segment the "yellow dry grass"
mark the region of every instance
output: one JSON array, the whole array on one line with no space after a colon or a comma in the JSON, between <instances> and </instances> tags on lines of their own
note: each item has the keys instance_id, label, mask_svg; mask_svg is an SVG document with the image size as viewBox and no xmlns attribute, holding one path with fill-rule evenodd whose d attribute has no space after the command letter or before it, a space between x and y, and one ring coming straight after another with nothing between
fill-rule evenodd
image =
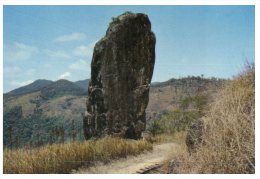
<instances>
[{"instance_id":1,"label":"yellow dry grass","mask_svg":"<svg viewBox=\"0 0 260 179\"><path fill-rule=\"evenodd\" d=\"M255 171L254 165L255 159L255 78L254 80L255 74L254 68L250 67L248 69L233 80L227 83L223 89L219 91L205 119L206 125L203 138L203 143L198 150L190 155L186 152L180 153L176 160L182 164L178 168L178 173L254 173Z\"/></svg>"},{"instance_id":2,"label":"yellow dry grass","mask_svg":"<svg viewBox=\"0 0 260 179\"><path fill-rule=\"evenodd\" d=\"M9 101L6 102L6 104L7 108L11 108L17 106L22 106L23 112L23 116L29 116L27 115L32 114L35 107L35 104L31 103L30 101L31 99L35 99L39 94L40 96L40 92L33 92L35 93L31 93L27 94L17 97L14 98Z\"/></svg>"},{"instance_id":3,"label":"yellow dry grass","mask_svg":"<svg viewBox=\"0 0 260 179\"><path fill-rule=\"evenodd\" d=\"M113 159L125 157L128 155L136 155L147 150L152 150L152 145L146 141L142 140L136 141L117 138L104 138L99 140L94 141L77 142L62 144L55 144L33 149L4 150L4 160L3 158L4 167L3 169L4 173L61 173L70 173L72 170L82 166L89 166L98 161L101 162L108 162Z\"/></svg>"},{"instance_id":4,"label":"yellow dry grass","mask_svg":"<svg viewBox=\"0 0 260 179\"><path fill-rule=\"evenodd\" d=\"M186 134L188 132L184 131L179 131L181 132L176 132L172 134L160 134L153 137L151 135L151 137L146 139L146 140L156 144L167 143L173 142L179 145L183 145L185 140Z\"/></svg>"}]
</instances>

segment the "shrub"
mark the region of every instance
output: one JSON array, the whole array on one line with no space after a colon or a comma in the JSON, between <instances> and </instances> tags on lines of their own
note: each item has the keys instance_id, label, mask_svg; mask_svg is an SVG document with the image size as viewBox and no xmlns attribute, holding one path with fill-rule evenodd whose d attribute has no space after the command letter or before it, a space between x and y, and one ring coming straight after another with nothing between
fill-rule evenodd
<instances>
[{"instance_id":1,"label":"shrub","mask_svg":"<svg viewBox=\"0 0 260 179\"><path fill-rule=\"evenodd\" d=\"M153 121L148 130L153 136L160 134L161 134L165 131L164 130L160 122L161 121L156 120L154 121Z\"/></svg>"}]
</instances>

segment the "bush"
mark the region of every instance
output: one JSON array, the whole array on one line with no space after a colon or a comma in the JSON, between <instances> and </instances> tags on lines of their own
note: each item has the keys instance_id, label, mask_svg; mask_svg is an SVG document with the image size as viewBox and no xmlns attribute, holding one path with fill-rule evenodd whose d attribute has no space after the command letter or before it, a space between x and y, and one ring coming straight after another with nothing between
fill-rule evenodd
<instances>
[{"instance_id":1,"label":"bush","mask_svg":"<svg viewBox=\"0 0 260 179\"><path fill-rule=\"evenodd\" d=\"M161 121L155 120L155 122L154 120L148 130L153 136L160 134L161 134L165 131L164 130L160 122Z\"/></svg>"}]
</instances>

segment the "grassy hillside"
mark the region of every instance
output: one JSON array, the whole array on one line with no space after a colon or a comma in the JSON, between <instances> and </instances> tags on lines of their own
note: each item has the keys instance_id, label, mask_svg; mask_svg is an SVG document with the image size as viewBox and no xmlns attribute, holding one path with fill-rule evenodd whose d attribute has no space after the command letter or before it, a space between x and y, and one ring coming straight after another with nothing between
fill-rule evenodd
<instances>
[{"instance_id":1,"label":"grassy hillside","mask_svg":"<svg viewBox=\"0 0 260 179\"><path fill-rule=\"evenodd\" d=\"M31 114L33 114L34 109L36 108L36 104L32 101L36 99L37 99L40 94L39 90L38 92L34 92L30 93L9 98L9 99L4 101L4 113L5 113L11 109L17 106L21 106L22 108L23 113L23 117L27 116Z\"/></svg>"},{"instance_id":2,"label":"grassy hillside","mask_svg":"<svg viewBox=\"0 0 260 179\"><path fill-rule=\"evenodd\" d=\"M152 84L150 91L149 98L149 103L146 111L148 119L150 118L155 119L170 111L177 109L182 101L186 98L191 96L195 96L199 94L204 95L210 95L215 93L223 84L226 80L222 79L212 78L207 78L197 77L191 76L193 77L189 77L177 79L171 79L165 82Z\"/></svg>"},{"instance_id":3,"label":"grassy hillside","mask_svg":"<svg viewBox=\"0 0 260 179\"><path fill-rule=\"evenodd\" d=\"M71 141L74 137L77 140L84 140L82 128L83 123L82 120L82 114L85 110L85 104L86 100L85 97L69 96L64 96L47 101L38 107L30 103L23 103L22 105L5 108L3 121L4 133L4 145L10 147L12 146L13 148L29 146L33 147L34 146L55 142ZM24 111L26 106L30 106L30 110Z\"/></svg>"},{"instance_id":4,"label":"grassy hillside","mask_svg":"<svg viewBox=\"0 0 260 179\"><path fill-rule=\"evenodd\" d=\"M209 109L208 105L212 100L212 94L204 91L204 92L193 96L189 96L185 98L177 105L175 109L169 112L154 120L150 124L147 129L152 136L150 140L153 141L160 141L164 142L171 141L182 144L183 145L184 140L184 136L186 136L186 132L193 122L200 118L204 116Z\"/></svg>"},{"instance_id":5,"label":"grassy hillside","mask_svg":"<svg viewBox=\"0 0 260 179\"><path fill-rule=\"evenodd\" d=\"M74 139L83 140L82 127L82 114L85 110L86 94L79 86L66 80L60 80L37 90L39 91L18 95L10 95L4 101L4 120L3 124L4 128L4 146L13 147L36 146L54 142L61 142ZM34 86L37 81L32 84L26 86L26 88ZM30 88L30 90L35 91L34 89Z\"/></svg>"},{"instance_id":6,"label":"grassy hillside","mask_svg":"<svg viewBox=\"0 0 260 179\"><path fill-rule=\"evenodd\" d=\"M55 82L48 80L37 80L32 83L28 85L18 88L9 92L4 96L8 97L11 96L16 96L25 94L34 92L39 90Z\"/></svg>"},{"instance_id":7,"label":"grassy hillside","mask_svg":"<svg viewBox=\"0 0 260 179\"><path fill-rule=\"evenodd\" d=\"M244 72L240 74L231 81L227 82L223 88L219 90L210 106L209 110L206 114L204 119L206 123L203 134L201 146L194 152L189 155L184 149L182 154L178 154L174 160L176 163L181 162L174 170L180 173L255 173L255 72L254 67L249 65Z\"/></svg>"},{"instance_id":8,"label":"grassy hillside","mask_svg":"<svg viewBox=\"0 0 260 179\"><path fill-rule=\"evenodd\" d=\"M180 130L183 128L185 128L195 119L202 116L207 109L207 103L210 103L214 94L216 93L219 88L221 88L226 80L213 78L209 79L200 77L190 77L186 78L176 79L171 79L165 82L160 83L156 83L151 87L149 97L149 103L146 111L147 115L147 127L149 128L153 125L164 125L160 127L169 132L169 130Z\"/></svg>"}]
</instances>

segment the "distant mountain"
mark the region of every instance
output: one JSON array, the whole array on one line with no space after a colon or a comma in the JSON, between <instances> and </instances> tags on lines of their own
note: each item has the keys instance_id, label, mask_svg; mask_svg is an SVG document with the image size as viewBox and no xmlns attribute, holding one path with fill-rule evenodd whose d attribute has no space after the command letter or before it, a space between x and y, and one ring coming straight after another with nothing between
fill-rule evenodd
<instances>
[{"instance_id":1,"label":"distant mountain","mask_svg":"<svg viewBox=\"0 0 260 179\"><path fill-rule=\"evenodd\" d=\"M78 85L74 83L67 80L61 79L63 80L59 80L45 87L40 90L41 92L41 97L43 97L45 99L50 99L56 97L64 96L67 95L78 96L85 95L87 94L85 90Z\"/></svg>"},{"instance_id":2,"label":"distant mountain","mask_svg":"<svg viewBox=\"0 0 260 179\"><path fill-rule=\"evenodd\" d=\"M34 82L27 85L13 90L5 94L5 96L14 96L21 95L34 92L39 90L55 82L52 81L43 79L40 79L35 81Z\"/></svg>"},{"instance_id":3,"label":"distant mountain","mask_svg":"<svg viewBox=\"0 0 260 179\"><path fill-rule=\"evenodd\" d=\"M207 83L212 84L210 83L217 84L218 84L224 81L226 80L224 79L212 77L213 78L204 78L200 76L189 76L187 77L177 79L173 78L172 78L164 82L154 82L150 85L153 87L157 87L174 86L178 86L189 85L193 86L202 85L206 85Z\"/></svg>"},{"instance_id":4,"label":"distant mountain","mask_svg":"<svg viewBox=\"0 0 260 179\"><path fill-rule=\"evenodd\" d=\"M88 86L90 81L90 79L84 79L86 80L82 80L74 82L75 84L82 88L86 91L88 90Z\"/></svg>"}]
</instances>

